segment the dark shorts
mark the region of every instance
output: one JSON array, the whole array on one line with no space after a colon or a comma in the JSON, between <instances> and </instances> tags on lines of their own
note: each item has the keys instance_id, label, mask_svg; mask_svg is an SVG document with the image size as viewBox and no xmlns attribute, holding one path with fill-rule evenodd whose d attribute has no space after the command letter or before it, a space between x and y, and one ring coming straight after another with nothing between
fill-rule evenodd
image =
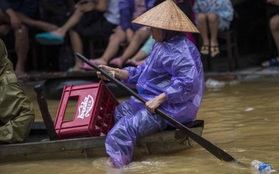
<instances>
[{"instance_id":1,"label":"dark shorts","mask_svg":"<svg viewBox=\"0 0 279 174\"><path fill-rule=\"evenodd\" d=\"M109 37L113 32L117 25L111 23L107 21L105 17L102 14L102 16L97 19L98 20L93 20L93 18L89 19L88 20L88 16L83 16L85 17L84 21L80 22L78 25L74 27L74 30L78 32L81 36L85 38L100 39L104 39L109 38Z\"/></svg>"},{"instance_id":2,"label":"dark shorts","mask_svg":"<svg viewBox=\"0 0 279 174\"><path fill-rule=\"evenodd\" d=\"M9 2L11 6L12 9L25 15L31 18L36 18L36 17L38 10L38 2L33 0L26 0L22 1L15 1L15 2L13 1Z\"/></svg>"}]
</instances>

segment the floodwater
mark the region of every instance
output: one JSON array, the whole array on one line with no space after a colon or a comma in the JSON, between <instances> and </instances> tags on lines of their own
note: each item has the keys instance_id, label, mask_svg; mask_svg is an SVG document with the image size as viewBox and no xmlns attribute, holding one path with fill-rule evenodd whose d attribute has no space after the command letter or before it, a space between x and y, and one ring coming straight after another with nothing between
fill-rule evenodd
<instances>
[{"instance_id":1,"label":"floodwater","mask_svg":"<svg viewBox=\"0 0 279 174\"><path fill-rule=\"evenodd\" d=\"M199 145L174 154L165 154L153 156L143 156L135 160L128 166L122 169L114 169L105 164L108 157L84 159L50 160L26 162L8 163L0 164L0 174L7 174L74 174L141 174L145 173L160 174L167 174L171 173L176 174L194 173L219 174L253 174L258 173L248 166L252 160L257 159L268 163L279 173L279 112L279 84L274 82L242 82L238 84L227 84L223 87L217 88L206 88L204 98L197 118L205 120L205 126L202 137L222 149L245 165L240 165L229 162L225 162L221 161ZM36 102L36 98L31 88L26 88L26 92L34 102L37 120L41 120L41 116ZM52 116L56 115L58 105L60 101L48 100L49 108Z\"/></svg>"}]
</instances>

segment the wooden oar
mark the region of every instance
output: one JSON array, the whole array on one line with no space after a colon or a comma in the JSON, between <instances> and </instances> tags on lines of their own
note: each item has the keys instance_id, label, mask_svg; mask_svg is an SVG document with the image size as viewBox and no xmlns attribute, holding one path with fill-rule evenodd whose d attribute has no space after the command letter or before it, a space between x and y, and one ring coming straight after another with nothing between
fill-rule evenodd
<instances>
[{"instance_id":1,"label":"wooden oar","mask_svg":"<svg viewBox=\"0 0 279 174\"><path fill-rule=\"evenodd\" d=\"M175 120L171 117L169 116L161 110L157 108L154 112L159 115L170 123L175 127L183 132L189 137L191 138L220 160L228 162L232 162L239 163L239 161L234 158L230 155L207 140L193 132L187 127ZM102 69L91 63L87 58L82 55L78 53L75 54L81 59L81 60L85 62L93 68L98 71L99 71L107 78L126 91L139 100L144 103L148 102L128 87L122 83L117 79L113 77L108 73Z\"/></svg>"}]
</instances>

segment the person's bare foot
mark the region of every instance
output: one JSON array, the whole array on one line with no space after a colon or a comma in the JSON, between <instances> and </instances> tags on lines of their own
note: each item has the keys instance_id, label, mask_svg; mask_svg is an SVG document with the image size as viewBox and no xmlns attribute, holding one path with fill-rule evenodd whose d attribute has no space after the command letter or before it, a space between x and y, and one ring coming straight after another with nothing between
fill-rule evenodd
<instances>
[{"instance_id":1,"label":"person's bare foot","mask_svg":"<svg viewBox=\"0 0 279 174\"><path fill-rule=\"evenodd\" d=\"M102 65L107 65L107 62L101 58L97 58L99 59L90 59L90 62L95 65L97 66ZM88 70L94 70L91 66L86 63L83 63L83 69Z\"/></svg>"},{"instance_id":2,"label":"person's bare foot","mask_svg":"<svg viewBox=\"0 0 279 174\"><path fill-rule=\"evenodd\" d=\"M110 66L118 68L122 68L123 64L124 64L123 60L119 57L117 58L112 59L109 63Z\"/></svg>"},{"instance_id":3,"label":"person's bare foot","mask_svg":"<svg viewBox=\"0 0 279 174\"><path fill-rule=\"evenodd\" d=\"M65 30L64 32L61 28L59 28L55 30L50 32L51 34L62 37L64 38L66 33L65 34Z\"/></svg>"},{"instance_id":4,"label":"person's bare foot","mask_svg":"<svg viewBox=\"0 0 279 174\"><path fill-rule=\"evenodd\" d=\"M96 59L90 59L91 63L95 64L96 66L103 65L107 65L107 62L102 58L98 58Z\"/></svg>"},{"instance_id":5,"label":"person's bare foot","mask_svg":"<svg viewBox=\"0 0 279 174\"><path fill-rule=\"evenodd\" d=\"M111 158L110 157L106 160L106 164L110 167L115 168L114 164L113 163Z\"/></svg>"}]
</instances>

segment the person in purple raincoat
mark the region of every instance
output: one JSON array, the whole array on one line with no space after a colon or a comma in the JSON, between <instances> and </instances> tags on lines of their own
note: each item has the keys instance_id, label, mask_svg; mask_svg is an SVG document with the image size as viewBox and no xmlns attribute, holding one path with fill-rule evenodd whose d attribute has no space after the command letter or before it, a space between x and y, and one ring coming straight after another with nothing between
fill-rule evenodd
<instances>
[{"instance_id":1,"label":"person in purple raincoat","mask_svg":"<svg viewBox=\"0 0 279 174\"><path fill-rule=\"evenodd\" d=\"M204 73L199 51L193 43L185 37L185 32L198 33L198 31L194 25L177 6L172 0L167 0L136 18L133 22L150 27L151 34L155 41L150 53L144 64L136 67L126 67L122 70L104 65L100 65L104 70L111 73L125 84L129 86L135 86L140 96L148 101L143 103L132 96L130 99L123 102L116 107L114 115L116 123L107 136L105 145L107 153L110 157L108 161L117 169L131 163L135 143L137 139L165 129L169 123L154 112L157 106L163 111L174 119L181 123L186 123L195 120L202 100L204 88ZM99 78L106 79L98 71Z\"/></svg>"}]
</instances>

